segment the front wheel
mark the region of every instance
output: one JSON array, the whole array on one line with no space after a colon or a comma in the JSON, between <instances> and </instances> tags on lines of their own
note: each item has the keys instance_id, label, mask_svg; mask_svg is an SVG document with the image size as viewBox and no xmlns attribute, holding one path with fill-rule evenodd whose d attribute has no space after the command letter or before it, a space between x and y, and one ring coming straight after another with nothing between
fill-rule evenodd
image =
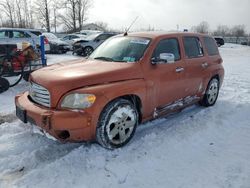
<instances>
[{"instance_id":1,"label":"front wheel","mask_svg":"<svg viewBox=\"0 0 250 188\"><path fill-rule=\"evenodd\" d=\"M85 47L84 50L84 56L90 56L94 50L93 48L88 46L89 47Z\"/></svg>"},{"instance_id":2,"label":"front wheel","mask_svg":"<svg viewBox=\"0 0 250 188\"><path fill-rule=\"evenodd\" d=\"M96 139L98 143L104 147L109 149L113 149L121 147L128 143L134 135L136 128L138 124L138 113L136 108L134 104L131 102L127 100L123 99L116 99L108 104L104 109L101 114L99 120L96 132Z\"/></svg>"},{"instance_id":3,"label":"front wheel","mask_svg":"<svg viewBox=\"0 0 250 188\"><path fill-rule=\"evenodd\" d=\"M219 80L216 78L212 78L214 79L211 79L206 90L206 92L202 100L201 102L200 100L200 104L203 106L210 107L208 106L213 106L216 102L218 97L219 91Z\"/></svg>"}]
</instances>

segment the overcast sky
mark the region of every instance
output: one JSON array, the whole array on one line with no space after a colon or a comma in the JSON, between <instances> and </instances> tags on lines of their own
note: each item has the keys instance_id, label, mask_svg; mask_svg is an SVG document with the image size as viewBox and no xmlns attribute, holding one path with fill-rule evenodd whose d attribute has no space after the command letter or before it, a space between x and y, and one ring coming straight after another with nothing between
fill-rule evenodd
<instances>
[{"instance_id":1,"label":"overcast sky","mask_svg":"<svg viewBox=\"0 0 250 188\"><path fill-rule=\"evenodd\" d=\"M102 21L108 23L108 26L114 29L120 29L128 27L133 20L138 16L139 17L136 23L133 27L133 30L144 28L153 27L156 29L171 30L176 30L178 24L180 29L181 30L196 25L202 21L206 21L210 24L210 29L215 29L217 25L222 24L230 26L244 24L249 34L250 31L250 0L121 0L93 0L93 5L88 16L89 22Z\"/></svg>"}]
</instances>

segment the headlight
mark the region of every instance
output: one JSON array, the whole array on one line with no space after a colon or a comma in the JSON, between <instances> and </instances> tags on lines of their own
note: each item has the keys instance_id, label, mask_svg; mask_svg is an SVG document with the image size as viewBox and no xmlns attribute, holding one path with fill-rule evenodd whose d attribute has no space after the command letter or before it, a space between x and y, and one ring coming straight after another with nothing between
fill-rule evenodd
<instances>
[{"instance_id":1,"label":"headlight","mask_svg":"<svg viewBox=\"0 0 250 188\"><path fill-rule=\"evenodd\" d=\"M74 94L70 94L65 97L64 98L61 104L62 109L63 108L78 109L83 109L88 108L94 104L96 98L95 95L90 94L86 94L72 93Z\"/></svg>"}]
</instances>

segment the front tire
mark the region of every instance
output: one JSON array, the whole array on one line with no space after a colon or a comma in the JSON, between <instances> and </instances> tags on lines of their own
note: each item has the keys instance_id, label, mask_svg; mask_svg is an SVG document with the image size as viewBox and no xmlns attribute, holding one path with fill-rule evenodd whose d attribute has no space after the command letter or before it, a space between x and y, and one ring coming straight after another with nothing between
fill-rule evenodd
<instances>
[{"instance_id":1,"label":"front tire","mask_svg":"<svg viewBox=\"0 0 250 188\"><path fill-rule=\"evenodd\" d=\"M138 112L134 104L131 102L127 100L123 99L116 99L108 104L104 109L101 114L99 120L96 132L96 139L98 143L104 147L109 149L113 149L121 147L128 143L134 135L136 128L138 124Z\"/></svg>"},{"instance_id":2,"label":"front tire","mask_svg":"<svg viewBox=\"0 0 250 188\"><path fill-rule=\"evenodd\" d=\"M91 55L94 50L92 47L88 46L86 48L85 46L83 53L85 54L83 55L87 57Z\"/></svg>"},{"instance_id":3,"label":"front tire","mask_svg":"<svg viewBox=\"0 0 250 188\"><path fill-rule=\"evenodd\" d=\"M212 78L214 79L211 79L206 90L206 92L203 98L200 102L201 105L206 107L213 106L216 102L218 97L219 91L219 80L216 78Z\"/></svg>"}]
</instances>

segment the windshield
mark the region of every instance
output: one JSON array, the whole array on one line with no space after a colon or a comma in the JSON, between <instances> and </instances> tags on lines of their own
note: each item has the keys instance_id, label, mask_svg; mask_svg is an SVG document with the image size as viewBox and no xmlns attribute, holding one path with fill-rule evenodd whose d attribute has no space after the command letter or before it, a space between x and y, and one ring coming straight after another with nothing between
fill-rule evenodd
<instances>
[{"instance_id":1,"label":"windshield","mask_svg":"<svg viewBox=\"0 0 250 188\"><path fill-rule=\"evenodd\" d=\"M107 61L120 62L135 62L140 60L148 46L150 42L150 40L146 38L132 37L116 37L107 40L100 46L95 50L89 58L92 59L99 59Z\"/></svg>"}]
</instances>

